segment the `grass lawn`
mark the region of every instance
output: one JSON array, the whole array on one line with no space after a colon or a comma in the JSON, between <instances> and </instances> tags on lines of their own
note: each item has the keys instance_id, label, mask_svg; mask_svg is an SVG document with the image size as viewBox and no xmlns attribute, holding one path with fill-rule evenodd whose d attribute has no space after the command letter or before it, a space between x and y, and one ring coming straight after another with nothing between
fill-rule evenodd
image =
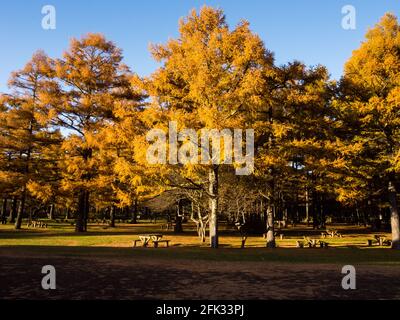
<instances>
[{"instance_id":1,"label":"grass lawn","mask_svg":"<svg viewBox=\"0 0 400 320\"><path fill-rule=\"evenodd\" d=\"M321 232L303 226L282 230L285 236L283 240L277 239L278 250L265 249L265 241L262 236L252 236L248 238L245 249L240 249L241 239L237 232L221 226L220 249L216 250L209 249L207 244L200 244L192 225L185 225L183 234L178 235L170 231L161 230L161 224L154 224L146 223L135 225L121 224L114 228L103 225L90 224L87 233L77 234L71 225L66 223L49 223L49 227L45 229L26 229L15 231L12 225L0 226L0 253L11 250L15 253L28 251L37 255L50 253L58 255L71 256L122 256L126 258L149 257L155 257L163 259L193 259L223 261L263 261L293 263L352 263L375 264L400 264L400 252L390 250L389 247L367 246L367 239L373 239L374 234L370 234L366 228L361 228L342 226L330 226L343 234L343 238L328 238L323 240L330 244L330 249L301 249L295 248L296 240L302 240L304 235L319 240ZM132 241L142 234L147 233L162 233L165 239L171 240L169 248L132 248ZM390 234L378 233L387 236L390 240Z\"/></svg>"}]
</instances>

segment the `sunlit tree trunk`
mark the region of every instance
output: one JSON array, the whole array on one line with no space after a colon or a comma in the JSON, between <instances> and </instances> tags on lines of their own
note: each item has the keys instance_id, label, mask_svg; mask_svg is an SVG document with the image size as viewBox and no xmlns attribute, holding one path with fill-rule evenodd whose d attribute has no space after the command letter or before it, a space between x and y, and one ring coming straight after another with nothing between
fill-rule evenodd
<instances>
[{"instance_id":1,"label":"sunlit tree trunk","mask_svg":"<svg viewBox=\"0 0 400 320\"><path fill-rule=\"evenodd\" d=\"M115 226L115 221L116 207L114 206L112 206L110 210L110 227L114 228Z\"/></svg>"},{"instance_id":2,"label":"sunlit tree trunk","mask_svg":"<svg viewBox=\"0 0 400 320\"><path fill-rule=\"evenodd\" d=\"M213 166L209 172L209 184L210 206L210 217L209 228L210 244L211 248L218 248L219 244L218 237L218 166Z\"/></svg>"},{"instance_id":3,"label":"sunlit tree trunk","mask_svg":"<svg viewBox=\"0 0 400 320\"><path fill-rule=\"evenodd\" d=\"M68 208L66 209L65 210L65 220L69 220L70 216L70 209Z\"/></svg>"},{"instance_id":4,"label":"sunlit tree trunk","mask_svg":"<svg viewBox=\"0 0 400 320\"><path fill-rule=\"evenodd\" d=\"M51 204L49 210L48 218L51 220L54 220L54 216L55 206L54 204Z\"/></svg>"},{"instance_id":5,"label":"sunlit tree trunk","mask_svg":"<svg viewBox=\"0 0 400 320\"><path fill-rule=\"evenodd\" d=\"M267 209L267 232L266 237L267 242L266 244L267 248L275 248L276 246L274 231L274 210L272 205L270 204L268 204Z\"/></svg>"},{"instance_id":6,"label":"sunlit tree trunk","mask_svg":"<svg viewBox=\"0 0 400 320\"><path fill-rule=\"evenodd\" d=\"M175 220L174 233L182 233L183 231L182 221L183 217L183 209L182 200L179 200L178 203L176 210Z\"/></svg>"},{"instance_id":7,"label":"sunlit tree trunk","mask_svg":"<svg viewBox=\"0 0 400 320\"><path fill-rule=\"evenodd\" d=\"M399 214L397 202L397 194L394 182L390 181L389 184L389 199L391 215L391 219L392 241L392 248L395 249L400 250L400 233Z\"/></svg>"}]
</instances>

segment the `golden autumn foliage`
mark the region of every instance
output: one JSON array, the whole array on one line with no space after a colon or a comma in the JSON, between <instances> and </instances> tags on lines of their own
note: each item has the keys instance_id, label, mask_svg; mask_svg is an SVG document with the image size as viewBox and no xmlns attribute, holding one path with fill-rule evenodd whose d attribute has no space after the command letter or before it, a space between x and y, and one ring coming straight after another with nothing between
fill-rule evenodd
<instances>
[{"instance_id":1,"label":"golden autumn foliage","mask_svg":"<svg viewBox=\"0 0 400 320\"><path fill-rule=\"evenodd\" d=\"M297 60L281 66L276 66L273 55L245 19L233 27L229 26L222 10L204 6L200 11L194 10L179 21L178 36L162 44L151 45L150 52L159 66L150 76L140 77L123 64L123 51L101 34L88 34L79 39L73 39L61 58L51 58L39 50L22 70L12 73L10 80L10 93L0 95L0 194L7 210L7 201L12 198L19 206L16 227L20 229L22 217L27 217L26 208L56 206L69 209L75 215L77 232L86 231L88 217L92 212L107 211L114 220L116 210L137 210L137 204L163 194L174 194L179 202L184 198L192 203L192 219L197 225L203 241L208 223L211 247L218 248L218 218L224 214L237 222L257 206L265 219L268 247L275 247L274 219L290 212L294 220L299 218L300 209L306 211L306 222L312 220L315 228L324 228L327 214L339 214L334 210L369 210L370 205L381 210L390 208L394 249L400 246L397 201L400 167L400 26L395 16L387 13L374 28L369 30L364 41L345 65L344 75L339 83L330 80L328 70L320 65L308 67ZM254 130L254 173L245 177L236 176L235 171L243 165L238 162L223 164L228 157L222 153L217 165L211 157L208 162L150 164L147 157L151 144L147 135L153 128L167 132L175 122L177 131L189 130L199 138L204 130ZM180 137L179 146L187 146L191 138L189 134ZM220 147L229 147L229 139L223 138Z\"/></svg>"},{"instance_id":2,"label":"golden autumn foliage","mask_svg":"<svg viewBox=\"0 0 400 320\"><path fill-rule=\"evenodd\" d=\"M368 31L365 42L361 44L360 48L354 51L352 56L345 66L345 70L340 89L340 95L334 105L340 120L339 131L342 137L337 149L343 160L337 167L341 181L337 187L341 199L356 201L369 200L373 197L378 195L387 199L391 213L393 248L400 248L399 218L396 195L396 186L398 182L398 174L397 157L400 147L400 72L400 25L395 16L387 13L376 26Z\"/></svg>"}]
</instances>

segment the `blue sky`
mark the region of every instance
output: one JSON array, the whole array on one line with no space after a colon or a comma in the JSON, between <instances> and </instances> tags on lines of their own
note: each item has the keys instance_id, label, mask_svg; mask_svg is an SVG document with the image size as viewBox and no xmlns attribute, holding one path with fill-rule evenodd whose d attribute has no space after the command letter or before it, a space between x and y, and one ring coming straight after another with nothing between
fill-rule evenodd
<instances>
[{"instance_id":1,"label":"blue sky","mask_svg":"<svg viewBox=\"0 0 400 320\"><path fill-rule=\"evenodd\" d=\"M250 21L252 30L260 35L269 49L274 52L277 64L283 64L296 59L310 65L322 64L327 66L333 78L339 78L342 72L344 62L350 57L352 51L357 48L364 37L366 30L375 24L385 12L392 12L400 16L400 0L215 0L155 0L151 1L127 0L61 0L0 0L0 37L2 45L0 52L0 93L7 90L6 82L11 71L21 68L37 49L42 49L53 57L59 57L68 46L69 40L73 37L79 37L88 32L102 32L124 50L125 62L134 71L141 75L149 75L157 66L152 59L148 50L148 44L164 42L170 37L176 37L179 18L185 16L193 8L199 8L205 4L224 9L229 24L233 26L243 18ZM42 15L41 10L44 5L55 5L57 16L57 30L43 30L41 26ZM341 11L342 7L349 4L356 8L357 18L357 30L344 30L341 25L343 15Z\"/></svg>"}]
</instances>

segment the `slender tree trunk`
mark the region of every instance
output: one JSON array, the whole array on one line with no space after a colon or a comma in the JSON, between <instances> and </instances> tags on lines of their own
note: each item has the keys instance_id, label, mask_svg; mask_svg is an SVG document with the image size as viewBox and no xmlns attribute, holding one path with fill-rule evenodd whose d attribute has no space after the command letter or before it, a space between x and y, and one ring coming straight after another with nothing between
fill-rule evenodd
<instances>
[{"instance_id":1,"label":"slender tree trunk","mask_svg":"<svg viewBox=\"0 0 400 320\"><path fill-rule=\"evenodd\" d=\"M269 248L276 248L276 245L274 231L274 210L272 205L268 203L267 208L267 234L266 236L267 240L266 247Z\"/></svg>"},{"instance_id":2,"label":"slender tree trunk","mask_svg":"<svg viewBox=\"0 0 400 320\"><path fill-rule=\"evenodd\" d=\"M1 215L1 222L2 224L6 224L7 220L7 207L8 199L6 198L4 198L3 201Z\"/></svg>"},{"instance_id":3,"label":"slender tree trunk","mask_svg":"<svg viewBox=\"0 0 400 320\"><path fill-rule=\"evenodd\" d=\"M182 219L183 215L183 211L182 200L179 200L178 203L176 210L175 223L174 229L174 233L181 233L183 232Z\"/></svg>"},{"instance_id":4,"label":"slender tree trunk","mask_svg":"<svg viewBox=\"0 0 400 320\"><path fill-rule=\"evenodd\" d=\"M399 214L397 202L397 194L394 182L390 180L389 185L389 199L391 214L391 219L392 241L392 249L395 249L400 250L400 231Z\"/></svg>"},{"instance_id":5,"label":"slender tree trunk","mask_svg":"<svg viewBox=\"0 0 400 320\"><path fill-rule=\"evenodd\" d=\"M134 204L134 208L132 218L132 224L137 224L138 207L138 201L139 200L135 199Z\"/></svg>"},{"instance_id":6,"label":"slender tree trunk","mask_svg":"<svg viewBox=\"0 0 400 320\"><path fill-rule=\"evenodd\" d=\"M21 229L23 216L24 216L25 209L26 193L26 187L24 187L23 190L21 197L20 203L18 209L18 211L15 224L15 229L17 230Z\"/></svg>"},{"instance_id":7,"label":"slender tree trunk","mask_svg":"<svg viewBox=\"0 0 400 320\"><path fill-rule=\"evenodd\" d=\"M363 221L364 227L367 227L368 223L369 215L370 205L370 201L368 201L367 206L368 207L363 210Z\"/></svg>"},{"instance_id":8,"label":"slender tree trunk","mask_svg":"<svg viewBox=\"0 0 400 320\"><path fill-rule=\"evenodd\" d=\"M53 204L51 204L49 209L49 213L48 217L50 220L54 220L54 215L55 205Z\"/></svg>"},{"instance_id":9,"label":"slender tree trunk","mask_svg":"<svg viewBox=\"0 0 400 320\"><path fill-rule=\"evenodd\" d=\"M25 206L26 197L27 191L27 186L25 181L22 190L21 199L19 207L15 224L15 229L17 230L21 229L23 216L24 216ZM32 146L30 145L27 151L24 171L26 179L29 174L30 170L30 163L32 150ZM30 137L32 137L33 129L33 120L31 120L29 126L29 133ZM35 97L35 92L34 94L34 99ZM21 156L22 158L22 153Z\"/></svg>"},{"instance_id":10,"label":"slender tree trunk","mask_svg":"<svg viewBox=\"0 0 400 320\"><path fill-rule=\"evenodd\" d=\"M85 210L86 196L86 192L85 190L81 190L79 194L78 201L78 209L76 213L76 219L75 228L75 232L85 232L84 220L85 216Z\"/></svg>"},{"instance_id":11,"label":"slender tree trunk","mask_svg":"<svg viewBox=\"0 0 400 320\"><path fill-rule=\"evenodd\" d=\"M314 190L312 197L312 202L311 209L312 207L313 225L313 229L318 229L319 227L319 212L318 207L319 209L318 202L318 196Z\"/></svg>"},{"instance_id":12,"label":"slender tree trunk","mask_svg":"<svg viewBox=\"0 0 400 320\"><path fill-rule=\"evenodd\" d=\"M306 189L305 198L306 204L305 202L306 217L307 225L309 225L309 191L307 187Z\"/></svg>"},{"instance_id":13,"label":"slender tree trunk","mask_svg":"<svg viewBox=\"0 0 400 320\"><path fill-rule=\"evenodd\" d=\"M90 204L89 199L90 195L89 191L86 191L85 194L85 202L84 219L83 223L84 225L84 230L86 233L87 229L87 225L89 216L90 208Z\"/></svg>"},{"instance_id":14,"label":"slender tree trunk","mask_svg":"<svg viewBox=\"0 0 400 320\"><path fill-rule=\"evenodd\" d=\"M210 209L210 219L209 226L210 244L211 248L218 248L219 244L218 237L218 170L218 166L214 165L209 172L209 179Z\"/></svg>"},{"instance_id":15,"label":"slender tree trunk","mask_svg":"<svg viewBox=\"0 0 400 320\"><path fill-rule=\"evenodd\" d=\"M260 204L260 214L261 212L262 222L265 227L267 223L267 219L266 214L264 208L264 201L265 200L261 199Z\"/></svg>"},{"instance_id":16,"label":"slender tree trunk","mask_svg":"<svg viewBox=\"0 0 400 320\"><path fill-rule=\"evenodd\" d=\"M32 221L33 214L33 210L31 207L29 211L29 215L28 220L30 224ZM35 213L36 215L36 212Z\"/></svg>"},{"instance_id":17,"label":"slender tree trunk","mask_svg":"<svg viewBox=\"0 0 400 320\"><path fill-rule=\"evenodd\" d=\"M18 201L17 197L15 197L13 198L12 207L10 211L9 222L11 223L15 223L15 221L17 214L17 207Z\"/></svg>"},{"instance_id":18,"label":"slender tree trunk","mask_svg":"<svg viewBox=\"0 0 400 320\"><path fill-rule=\"evenodd\" d=\"M87 221L89 214L89 209L90 201L89 203L90 192L86 188L82 188L79 192L78 199L78 209L76 215L76 219L75 232L87 232ZM86 163L92 156L92 149L85 149L83 152L83 159ZM91 177L90 173L84 173L81 178L82 181L90 181Z\"/></svg>"},{"instance_id":19,"label":"slender tree trunk","mask_svg":"<svg viewBox=\"0 0 400 320\"><path fill-rule=\"evenodd\" d=\"M319 207L319 223L320 221L319 227L320 229L324 229L325 227L325 213L324 202L325 200L323 195L320 196Z\"/></svg>"},{"instance_id":20,"label":"slender tree trunk","mask_svg":"<svg viewBox=\"0 0 400 320\"><path fill-rule=\"evenodd\" d=\"M114 206L113 205L110 209L110 227L114 228L115 226L115 219L116 207Z\"/></svg>"}]
</instances>

